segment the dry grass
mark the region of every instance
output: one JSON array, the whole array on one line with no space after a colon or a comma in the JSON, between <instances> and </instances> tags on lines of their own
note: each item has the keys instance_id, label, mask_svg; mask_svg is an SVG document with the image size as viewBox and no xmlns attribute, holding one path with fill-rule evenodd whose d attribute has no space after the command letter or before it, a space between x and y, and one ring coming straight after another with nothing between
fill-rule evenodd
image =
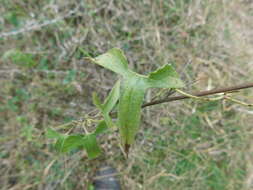
<instances>
[{"instance_id":1,"label":"dry grass","mask_svg":"<svg viewBox=\"0 0 253 190\"><path fill-rule=\"evenodd\" d=\"M118 77L102 68L83 62L81 58L88 55L95 56L113 47L121 47L125 52L132 68L141 73L146 73L168 62L172 62L188 85L185 90L204 90L216 87L238 84L253 80L253 2L244 0L213 0L183 0L104 1L100 0L52 1L40 1L0 0L0 122L1 131L0 136L0 188L5 189L92 189L89 184L96 167L105 162L112 164L120 171L122 184L125 189L193 189L228 190L250 189L253 181L252 139L252 109L243 107L226 102L209 103L189 100L150 107L144 110L142 128L128 160L125 160L112 134L111 149L106 142L104 155L95 160L88 160L84 152L60 156L56 154L50 141L43 136L47 127L59 125L82 117L94 109L91 100L91 92L96 91L104 98ZM233 96L245 101L253 102L252 90L245 90ZM6 59L6 55L14 50L24 52L26 57L19 56ZM147 102L158 92L150 91L146 97Z\"/></svg>"}]
</instances>

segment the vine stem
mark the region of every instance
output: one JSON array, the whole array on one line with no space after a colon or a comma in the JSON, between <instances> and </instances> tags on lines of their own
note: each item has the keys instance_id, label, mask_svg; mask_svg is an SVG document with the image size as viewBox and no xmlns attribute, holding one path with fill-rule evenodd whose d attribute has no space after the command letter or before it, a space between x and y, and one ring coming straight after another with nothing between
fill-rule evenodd
<instances>
[{"instance_id":1,"label":"vine stem","mask_svg":"<svg viewBox=\"0 0 253 190\"><path fill-rule=\"evenodd\" d=\"M247 84L243 84L235 86L220 88L204 91L203 91L192 93L192 96L199 97L205 96L222 93L228 93L243 89L252 88L253 88L253 83L245 83ZM181 100L186 99L188 99L192 97L188 95L182 95L180 96L168 97L163 99L149 102L142 105L142 108L158 104L165 103L173 101Z\"/></svg>"}]
</instances>

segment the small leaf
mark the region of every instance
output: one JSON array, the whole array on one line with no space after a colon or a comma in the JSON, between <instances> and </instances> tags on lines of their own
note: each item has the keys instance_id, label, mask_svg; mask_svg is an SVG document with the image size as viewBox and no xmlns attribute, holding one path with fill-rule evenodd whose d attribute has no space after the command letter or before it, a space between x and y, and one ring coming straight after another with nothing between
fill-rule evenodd
<instances>
[{"instance_id":1,"label":"small leaf","mask_svg":"<svg viewBox=\"0 0 253 190\"><path fill-rule=\"evenodd\" d=\"M116 83L107 97L104 104L103 105L103 111L106 113L112 112L111 111L117 102L119 98L120 94L120 81L117 81Z\"/></svg>"},{"instance_id":2,"label":"small leaf","mask_svg":"<svg viewBox=\"0 0 253 190\"><path fill-rule=\"evenodd\" d=\"M101 112L103 110L103 106L101 102L98 97L97 93L95 92L93 92L92 97L93 103Z\"/></svg>"},{"instance_id":3,"label":"small leaf","mask_svg":"<svg viewBox=\"0 0 253 190\"><path fill-rule=\"evenodd\" d=\"M50 128L48 128L46 132L46 137L50 139L59 138L61 138L63 135Z\"/></svg>"},{"instance_id":4,"label":"small leaf","mask_svg":"<svg viewBox=\"0 0 253 190\"><path fill-rule=\"evenodd\" d=\"M98 157L101 152L100 148L97 143L96 136L93 134L89 134L91 135L88 135L84 138L83 143L84 146L87 152L88 156L88 157L92 159Z\"/></svg>"},{"instance_id":5,"label":"small leaf","mask_svg":"<svg viewBox=\"0 0 253 190\"><path fill-rule=\"evenodd\" d=\"M124 76L125 75L129 72L128 67L128 63L126 58L124 54L121 50L117 48L113 48L107 52L93 59L90 59L91 61L108 69L116 73L120 74Z\"/></svg>"},{"instance_id":6,"label":"small leaf","mask_svg":"<svg viewBox=\"0 0 253 190\"><path fill-rule=\"evenodd\" d=\"M69 136L68 136L64 138L60 138L58 143L59 145L57 147L60 152L69 152L73 150L82 146L83 144L84 135L71 135Z\"/></svg>"},{"instance_id":7,"label":"small leaf","mask_svg":"<svg viewBox=\"0 0 253 190\"><path fill-rule=\"evenodd\" d=\"M152 72L148 75L147 84L150 88L180 88L184 86L184 84L180 79L177 73L174 68L169 64L167 64L156 70L157 71Z\"/></svg>"},{"instance_id":8,"label":"small leaf","mask_svg":"<svg viewBox=\"0 0 253 190\"><path fill-rule=\"evenodd\" d=\"M64 145L65 139L66 141L67 136L63 136L59 138L58 138L55 144L55 146L54 146L57 151L62 152L62 149Z\"/></svg>"},{"instance_id":9,"label":"small leaf","mask_svg":"<svg viewBox=\"0 0 253 190\"><path fill-rule=\"evenodd\" d=\"M105 121L103 119L97 126L93 134L97 136L98 135L104 133L108 128Z\"/></svg>"},{"instance_id":10,"label":"small leaf","mask_svg":"<svg viewBox=\"0 0 253 190\"><path fill-rule=\"evenodd\" d=\"M97 93L94 92L92 95L93 100L93 104L97 107L104 113L110 113L113 108L117 102L119 98L120 94L120 81L117 81L116 83L105 100L103 104L101 102L98 97Z\"/></svg>"},{"instance_id":11,"label":"small leaf","mask_svg":"<svg viewBox=\"0 0 253 190\"><path fill-rule=\"evenodd\" d=\"M109 113L105 113L104 115L103 113L103 116L107 126L110 128L113 128L115 126L113 122L111 117L110 117Z\"/></svg>"},{"instance_id":12,"label":"small leaf","mask_svg":"<svg viewBox=\"0 0 253 190\"><path fill-rule=\"evenodd\" d=\"M93 102L98 108L101 112L107 125L107 126L112 128L114 125L114 124L109 114L113 108L116 104L119 98L120 94L120 81L117 81L116 83L109 94L104 103L105 104L101 104L101 103L97 95L97 94L94 93L93 96Z\"/></svg>"}]
</instances>

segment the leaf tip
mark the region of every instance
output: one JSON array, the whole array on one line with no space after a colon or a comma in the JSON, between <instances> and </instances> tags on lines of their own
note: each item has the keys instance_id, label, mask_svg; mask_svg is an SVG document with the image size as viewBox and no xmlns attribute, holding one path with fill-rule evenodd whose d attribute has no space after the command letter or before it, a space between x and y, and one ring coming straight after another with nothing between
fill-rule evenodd
<instances>
[{"instance_id":1,"label":"leaf tip","mask_svg":"<svg viewBox=\"0 0 253 190\"><path fill-rule=\"evenodd\" d=\"M130 144L125 144L125 149L124 147L125 151L127 158L128 158L130 148Z\"/></svg>"}]
</instances>

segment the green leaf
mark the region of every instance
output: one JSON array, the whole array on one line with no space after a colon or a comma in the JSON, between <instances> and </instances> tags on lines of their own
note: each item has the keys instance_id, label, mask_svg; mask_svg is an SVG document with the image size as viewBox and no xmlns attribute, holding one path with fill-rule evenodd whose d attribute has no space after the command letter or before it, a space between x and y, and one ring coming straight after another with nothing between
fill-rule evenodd
<instances>
[{"instance_id":1,"label":"green leaf","mask_svg":"<svg viewBox=\"0 0 253 190\"><path fill-rule=\"evenodd\" d=\"M121 50L117 48L113 48L107 52L93 59L91 59L93 62L110 70L116 73L120 74L124 76L129 72L128 67L128 63L126 58L124 54Z\"/></svg>"},{"instance_id":2,"label":"green leaf","mask_svg":"<svg viewBox=\"0 0 253 190\"><path fill-rule=\"evenodd\" d=\"M101 102L98 97L97 93L95 92L93 92L92 97L93 103L101 112L103 110L103 106Z\"/></svg>"},{"instance_id":3,"label":"green leaf","mask_svg":"<svg viewBox=\"0 0 253 190\"><path fill-rule=\"evenodd\" d=\"M101 152L100 148L97 143L96 136L93 134L89 134L91 135L86 136L83 141L83 144L87 152L88 156L88 157L92 159L98 157Z\"/></svg>"},{"instance_id":4,"label":"green leaf","mask_svg":"<svg viewBox=\"0 0 253 190\"><path fill-rule=\"evenodd\" d=\"M46 137L50 139L57 139L57 140L54 146L56 150L59 150L57 151L62 152L62 147L63 149L64 143L65 141L68 136L63 134L61 134L54 130L50 128L48 128L46 132Z\"/></svg>"},{"instance_id":5,"label":"green leaf","mask_svg":"<svg viewBox=\"0 0 253 190\"><path fill-rule=\"evenodd\" d=\"M46 135L48 138L57 139L56 143L55 144L55 149L59 151L60 153L64 153L69 152L78 148L82 148L83 147L87 151L88 157L92 159L93 158L97 157L101 152L101 151L97 143L96 136L103 133L104 132L108 129L104 120L98 124L98 125L94 133L87 135L83 135L79 134L75 135L67 135L61 134L52 129L51 128L47 129Z\"/></svg>"},{"instance_id":6,"label":"green leaf","mask_svg":"<svg viewBox=\"0 0 253 190\"><path fill-rule=\"evenodd\" d=\"M96 128L93 134L97 136L98 135L104 133L108 128L106 124L105 120L103 120L100 122L99 123Z\"/></svg>"},{"instance_id":7,"label":"green leaf","mask_svg":"<svg viewBox=\"0 0 253 190\"><path fill-rule=\"evenodd\" d=\"M156 70L157 71L152 72L148 75L147 84L150 88L180 88L184 86L184 83L182 82L174 68L169 64L167 64Z\"/></svg>"},{"instance_id":8,"label":"green leaf","mask_svg":"<svg viewBox=\"0 0 253 190\"><path fill-rule=\"evenodd\" d=\"M48 128L46 132L46 137L50 139L59 138L61 138L63 135L50 128Z\"/></svg>"},{"instance_id":9,"label":"green leaf","mask_svg":"<svg viewBox=\"0 0 253 190\"><path fill-rule=\"evenodd\" d=\"M57 151L62 152L62 149L64 145L65 139L66 141L67 136L60 136L62 137L58 138L55 144L55 146L54 146Z\"/></svg>"},{"instance_id":10,"label":"green leaf","mask_svg":"<svg viewBox=\"0 0 253 190\"><path fill-rule=\"evenodd\" d=\"M107 126L112 128L114 125L114 124L109 114L113 108L116 104L119 98L120 94L120 81L117 81L116 83L109 94L104 103L105 104L101 104L101 103L96 93L93 94L93 102L98 108L101 112L107 125Z\"/></svg>"},{"instance_id":11,"label":"green leaf","mask_svg":"<svg viewBox=\"0 0 253 190\"><path fill-rule=\"evenodd\" d=\"M106 113L110 113L110 112L116 104L119 98L120 94L120 80L116 82L116 83L107 97L104 104L103 105L103 111Z\"/></svg>"},{"instance_id":12,"label":"green leaf","mask_svg":"<svg viewBox=\"0 0 253 190\"><path fill-rule=\"evenodd\" d=\"M103 114L103 116L107 126L110 128L116 127L115 126L115 125L113 121L112 120L112 119L109 114Z\"/></svg>"},{"instance_id":13,"label":"green leaf","mask_svg":"<svg viewBox=\"0 0 253 190\"><path fill-rule=\"evenodd\" d=\"M69 152L78 148L80 148L84 147L87 152L89 158L94 158L98 156L101 152L101 151L97 143L96 136L97 135L105 131L106 130L106 126L105 122L101 122L97 129L93 134L85 135L79 135L81 134L73 135L68 135L70 136L64 135L57 136L59 135L56 136L59 137L56 142L55 147L59 152L64 153ZM54 133L53 134L54 139L56 137Z\"/></svg>"},{"instance_id":14,"label":"green leaf","mask_svg":"<svg viewBox=\"0 0 253 190\"><path fill-rule=\"evenodd\" d=\"M59 142L59 146L57 146L58 150L61 152L68 152L73 150L77 148L79 148L83 145L84 135L72 135L68 136L64 138L60 138L58 144Z\"/></svg>"},{"instance_id":15,"label":"green leaf","mask_svg":"<svg viewBox=\"0 0 253 190\"><path fill-rule=\"evenodd\" d=\"M116 83L105 100L103 104L101 102L98 97L98 95L94 92L92 95L93 100L93 104L100 109L100 111L107 114L110 113L113 108L116 104L119 98L120 94L120 81L117 81Z\"/></svg>"},{"instance_id":16,"label":"green leaf","mask_svg":"<svg viewBox=\"0 0 253 190\"><path fill-rule=\"evenodd\" d=\"M129 71L127 61L121 50L114 48L106 53L99 56L91 60L97 64L102 66L123 76L122 82L115 85L105 102L102 106L96 98L94 98L94 102L101 107L100 109L104 117L106 123L109 128L112 124L112 120L109 116L109 113L117 102L117 98L119 95L118 116L118 123L123 144L128 147L133 143L140 124L141 114L141 105L142 105L145 93L148 88L179 88L184 86L177 73L171 65L167 64L153 72L152 72L147 76L141 75L130 70Z\"/></svg>"},{"instance_id":17,"label":"green leaf","mask_svg":"<svg viewBox=\"0 0 253 190\"><path fill-rule=\"evenodd\" d=\"M139 127L141 115L141 107L146 89L146 86L142 78L135 76L134 78L134 76L126 80L125 80L123 84L123 88L121 96L119 102L118 114L120 134L121 134L122 141L124 145L131 145L134 141L134 139Z\"/></svg>"}]
</instances>

